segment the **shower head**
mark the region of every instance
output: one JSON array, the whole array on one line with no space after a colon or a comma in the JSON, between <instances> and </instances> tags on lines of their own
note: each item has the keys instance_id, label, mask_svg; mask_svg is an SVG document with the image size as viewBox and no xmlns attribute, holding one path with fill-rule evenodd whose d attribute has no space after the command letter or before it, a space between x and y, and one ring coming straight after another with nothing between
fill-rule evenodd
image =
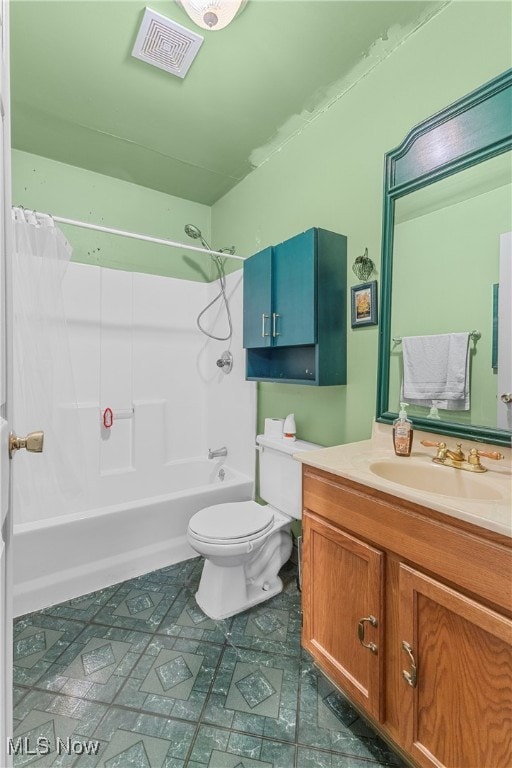
<instances>
[{"instance_id":1,"label":"shower head","mask_svg":"<svg viewBox=\"0 0 512 768\"><path fill-rule=\"evenodd\" d=\"M204 247L211 251L213 250L206 240L204 238L200 229L196 225L190 224L186 224L184 228L185 233L192 239L199 239ZM220 253L224 253L228 255L233 255L235 252L235 246L220 248ZM212 254L212 258L219 258L219 257Z\"/></svg>"},{"instance_id":2,"label":"shower head","mask_svg":"<svg viewBox=\"0 0 512 768\"><path fill-rule=\"evenodd\" d=\"M186 224L184 228L185 233L190 237L194 239L198 239L202 237L202 234L199 228L194 225L190 224Z\"/></svg>"},{"instance_id":3,"label":"shower head","mask_svg":"<svg viewBox=\"0 0 512 768\"><path fill-rule=\"evenodd\" d=\"M203 237L200 229L196 226L192 224L186 224L184 228L185 233L192 239L199 239L204 247L211 251L212 249L205 239Z\"/></svg>"}]
</instances>

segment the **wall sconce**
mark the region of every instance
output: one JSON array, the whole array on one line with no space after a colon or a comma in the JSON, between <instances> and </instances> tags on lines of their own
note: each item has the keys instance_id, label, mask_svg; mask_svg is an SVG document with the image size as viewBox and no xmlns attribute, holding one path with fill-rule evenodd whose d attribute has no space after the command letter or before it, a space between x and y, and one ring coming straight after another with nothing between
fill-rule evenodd
<instances>
[{"instance_id":1,"label":"wall sconce","mask_svg":"<svg viewBox=\"0 0 512 768\"><path fill-rule=\"evenodd\" d=\"M352 267L352 270L359 280L364 281L368 280L374 269L374 263L368 255L368 248L365 248L364 254L356 258L354 263Z\"/></svg>"},{"instance_id":2,"label":"wall sconce","mask_svg":"<svg viewBox=\"0 0 512 768\"><path fill-rule=\"evenodd\" d=\"M224 28L242 11L246 4L247 0L176 0L194 23L204 29L216 31Z\"/></svg>"}]
</instances>

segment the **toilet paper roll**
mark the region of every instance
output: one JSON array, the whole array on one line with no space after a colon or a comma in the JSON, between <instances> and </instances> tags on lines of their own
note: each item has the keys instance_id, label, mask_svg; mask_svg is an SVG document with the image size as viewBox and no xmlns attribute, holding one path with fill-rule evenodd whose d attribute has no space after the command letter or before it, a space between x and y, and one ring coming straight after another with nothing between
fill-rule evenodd
<instances>
[{"instance_id":1,"label":"toilet paper roll","mask_svg":"<svg viewBox=\"0 0 512 768\"><path fill-rule=\"evenodd\" d=\"M266 418L265 421L264 435L268 437L277 437L281 438L283 434L284 419L280 418Z\"/></svg>"}]
</instances>

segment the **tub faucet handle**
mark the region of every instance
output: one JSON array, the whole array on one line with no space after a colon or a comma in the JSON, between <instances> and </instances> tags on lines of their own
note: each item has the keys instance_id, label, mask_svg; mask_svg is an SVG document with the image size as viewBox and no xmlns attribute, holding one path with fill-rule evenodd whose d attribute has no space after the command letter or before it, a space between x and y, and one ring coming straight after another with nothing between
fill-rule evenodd
<instances>
[{"instance_id":1,"label":"tub faucet handle","mask_svg":"<svg viewBox=\"0 0 512 768\"><path fill-rule=\"evenodd\" d=\"M228 350L224 351L219 359L217 359L216 364L219 368L223 370L224 373L228 374L231 372L233 365L233 357L231 352Z\"/></svg>"}]
</instances>

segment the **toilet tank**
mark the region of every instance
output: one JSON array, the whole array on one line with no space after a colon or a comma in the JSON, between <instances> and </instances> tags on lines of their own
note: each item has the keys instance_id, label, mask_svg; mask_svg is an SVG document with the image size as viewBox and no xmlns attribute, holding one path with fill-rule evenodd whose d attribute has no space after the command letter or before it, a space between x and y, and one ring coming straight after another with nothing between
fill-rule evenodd
<instances>
[{"instance_id":1,"label":"toilet tank","mask_svg":"<svg viewBox=\"0 0 512 768\"><path fill-rule=\"evenodd\" d=\"M259 494L264 501L276 509L293 518L302 519L302 464L293 458L293 454L303 451L320 449L322 446L300 440L289 441L282 438L268 437L258 434L256 441L259 447Z\"/></svg>"}]
</instances>

